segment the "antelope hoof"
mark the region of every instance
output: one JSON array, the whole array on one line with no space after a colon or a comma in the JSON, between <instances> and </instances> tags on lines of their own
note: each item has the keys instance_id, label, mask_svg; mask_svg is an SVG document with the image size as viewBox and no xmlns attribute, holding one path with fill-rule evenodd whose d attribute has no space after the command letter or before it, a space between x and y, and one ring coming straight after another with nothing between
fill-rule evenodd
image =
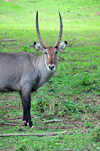
<instances>
[{"instance_id":1,"label":"antelope hoof","mask_svg":"<svg viewBox=\"0 0 100 151\"><path fill-rule=\"evenodd\" d=\"M32 121L30 122L29 123L30 128L32 128L33 124Z\"/></svg>"},{"instance_id":2,"label":"antelope hoof","mask_svg":"<svg viewBox=\"0 0 100 151\"><path fill-rule=\"evenodd\" d=\"M31 127L32 129L36 127L34 126Z\"/></svg>"},{"instance_id":3,"label":"antelope hoof","mask_svg":"<svg viewBox=\"0 0 100 151\"><path fill-rule=\"evenodd\" d=\"M24 126L27 126L27 122L25 121L23 121Z\"/></svg>"}]
</instances>

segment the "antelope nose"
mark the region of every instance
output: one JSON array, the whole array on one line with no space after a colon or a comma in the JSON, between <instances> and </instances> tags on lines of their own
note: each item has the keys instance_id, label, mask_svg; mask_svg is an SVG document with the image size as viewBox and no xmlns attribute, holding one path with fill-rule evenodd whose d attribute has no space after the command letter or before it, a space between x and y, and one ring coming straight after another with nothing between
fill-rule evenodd
<instances>
[{"instance_id":1,"label":"antelope nose","mask_svg":"<svg viewBox=\"0 0 100 151\"><path fill-rule=\"evenodd\" d=\"M54 65L50 65L49 68L51 71L54 67Z\"/></svg>"}]
</instances>

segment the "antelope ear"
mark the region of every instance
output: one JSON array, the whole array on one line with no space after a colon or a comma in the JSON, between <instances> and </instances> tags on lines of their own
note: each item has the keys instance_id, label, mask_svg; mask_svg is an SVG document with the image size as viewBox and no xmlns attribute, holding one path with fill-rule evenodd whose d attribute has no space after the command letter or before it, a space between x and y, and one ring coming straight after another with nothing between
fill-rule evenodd
<instances>
[{"instance_id":1,"label":"antelope ear","mask_svg":"<svg viewBox=\"0 0 100 151\"><path fill-rule=\"evenodd\" d=\"M65 42L61 42L58 47L57 50L57 52L65 49L67 45L67 41L63 41Z\"/></svg>"},{"instance_id":2,"label":"antelope ear","mask_svg":"<svg viewBox=\"0 0 100 151\"><path fill-rule=\"evenodd\" d=\"M42 45L36 42L34 42L34 46L36 50L40 51L45 52L45 50Z\"/></svg>"}]
</instances>

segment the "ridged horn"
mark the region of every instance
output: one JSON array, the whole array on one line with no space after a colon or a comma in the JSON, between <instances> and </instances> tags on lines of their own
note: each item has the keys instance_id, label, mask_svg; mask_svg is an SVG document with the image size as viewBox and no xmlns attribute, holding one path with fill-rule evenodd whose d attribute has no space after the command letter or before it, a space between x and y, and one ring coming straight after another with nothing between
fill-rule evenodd
<instances>
[{"instance_id":1,"label":"ridged horn","mask_svg":"<svg viewBox=\"0 0 100 151\"><path fill-rule=\"evenodd\" d=\"M62 36L62 30L63 28L62 19L59 11L60 24L60 28L58 40L56 42L53 47L57 48Z\"/></svg>"},{"instance_id":2,"label":"ridged horn","mask_svg":"<svg viewBox=\"0 0 100 151\"><path fill-rule=\"evenodd\" d=\"M39 31L38 18L38 12L37 10L36 19L36 29L38 37L43 47L46 48L48 47L44 42L41 36Z\"/></svg>"}]
</instances>

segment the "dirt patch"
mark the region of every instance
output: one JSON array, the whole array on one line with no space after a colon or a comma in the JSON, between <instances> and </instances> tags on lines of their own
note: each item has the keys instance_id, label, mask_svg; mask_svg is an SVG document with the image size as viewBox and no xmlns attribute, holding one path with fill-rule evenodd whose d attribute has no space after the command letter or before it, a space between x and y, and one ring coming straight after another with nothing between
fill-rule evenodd
<instances>
[{"instance_id":1,"label":"dirt patch","mask_svg":"<svg viewBox=\"0 0 100 151\"><path fill-rule=\"evenodd\" d=\"M16 106L12 105L5 105L7 106L2 106L2 110L15 109L16 109Z\"/></svg>"},{"instance_id":2,"label":"dirt patch","mask_svg":"<svg viewBox=\"0 0 100 151\"><path fill-rule=\"evenodd\" d=\"M3 95L5 96L0 96L0 102L2 102L4 100L9 100L14 101L18 99L18 97L16 96L9 96Z\"/></svg>"},{"instance_id":3,"label":"dirt patch","mask_svg":"<svg viewBox=\"0 0 100 151\"><path fill-rule=\"evenodd\" d=\"M100 15L100 12L96 12L96 15Z\"/></svg>"},{"instance_id":4,"label":"dirt patch","mask_svg":"<svg viewBox=\"0 0 100 151\"><path fill-rule=\"evenodd\" d=\"M12 2L8 0L4 0L4 1L9 2L11 3Z\"/></svg>"}]
</instances>

